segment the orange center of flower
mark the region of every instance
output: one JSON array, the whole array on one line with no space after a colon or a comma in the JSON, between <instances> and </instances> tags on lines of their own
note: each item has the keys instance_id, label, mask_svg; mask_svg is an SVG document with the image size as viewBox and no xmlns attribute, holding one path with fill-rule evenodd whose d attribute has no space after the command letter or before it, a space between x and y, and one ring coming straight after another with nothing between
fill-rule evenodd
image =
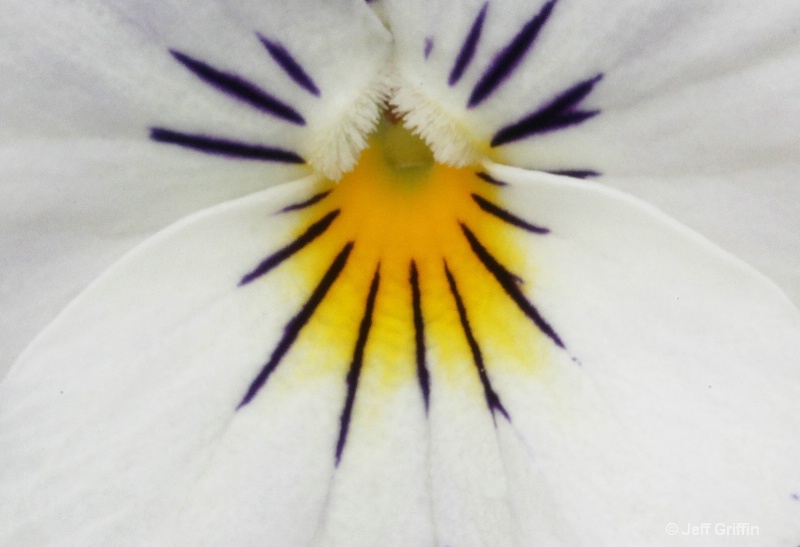
<instances>
[{"instance_id":1,"label":"orange center of flower","mask_svg":"<svg viewBox=\"0 0 800 547\"><path fill-rule=\"evenodd\" d=\"M373 134L354 171L344 176L324 200L307 211L309 224L330 210L340 212L327 231L296 262L298 273L312 288L323 276L336 256L350 242L353 246L348 261L301 337L327 355L314 365L340 374L351 360L365 315L365 305L377 272L379 283L364 351L364 377L383 387L396 387L419 376L419 341L424 340L423 358L433 381L456 385L482 397L475 364L475 344L490 374L493 367L530 369L542 360L535 357L543 351L542 336L514 303L493 274L478 257L465 234L465 228L510 271L524 264L514 244L517 229L482 209L477 200L498 201L499 188L478 177L474 167L459 169L435 163L426 145L400 125L386 122ZM415 315L414 290L418 294L416 312L421 314L423 325Z\"/></svg>"}]
</instances>

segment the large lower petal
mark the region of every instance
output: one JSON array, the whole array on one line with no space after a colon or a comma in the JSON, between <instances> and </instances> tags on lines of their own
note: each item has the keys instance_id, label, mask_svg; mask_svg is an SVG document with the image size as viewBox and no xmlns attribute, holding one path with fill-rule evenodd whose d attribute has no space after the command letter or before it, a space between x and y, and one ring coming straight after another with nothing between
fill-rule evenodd
<instances>
[{"instance_id":1,"label":"large lower petal","mask_svg":"<svg viewBox=\"0 0 800 547\"><path fill-rule=\"evenodd\" d=\"M130 254L94 283L27 350L0 388L0 483L0 536L6 543L109 543L124 537L134 543L329 545L561 545L677 545L686 538L668 535L667 524L746 523L759 527L759 541L791 546L800 536L800 468L796 465L800 371L800 314L771 282L653 209L614 191L557 177L498 167L448 186L453 193L424 205L436 221L427 223L401 201L397 218L377 196L365 197L355 186L375 179L348 179L336 187L312 179L258 194L186 219ZM389 236L358 222L394 224L405 215L409 224L397 226L399 263L390 246L374 252ZM713 535L708 545L733 545L753 538ZM430 244L414 240L431 228ZM350 209L373 205L360 216Z\"/></svg>"}]
</instances>

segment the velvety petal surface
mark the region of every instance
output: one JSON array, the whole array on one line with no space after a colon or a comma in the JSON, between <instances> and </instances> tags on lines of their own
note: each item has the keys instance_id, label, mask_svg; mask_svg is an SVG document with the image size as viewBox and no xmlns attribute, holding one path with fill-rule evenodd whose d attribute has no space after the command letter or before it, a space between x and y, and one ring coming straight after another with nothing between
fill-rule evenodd
<instances>
[{"instance_id":1,"label":"velvety petal surface","mask_svg":"<svg viewBox=\"0 0 800 547\"><path fill-rule=\"evenodd\" d=\"M4 87L2 140L15 142L24 137L142 137L153 124L187 132L202 132L296 149L303 140L304 125L269 113L247 96L204 79L186 58L243 81L295 109L316 132L330 128L369 88L386 55L389 37L371 11L356 0L303 0L287 5L249 0L204 2L201 6L181 0L130 2L125 0L60 2L47 0L34 4L14 0L6 7L15 15L2 21L2 66L5 77L15 85ZM287 54L316 88L316 95L298 83L285 63Z\"/></svg>"},{"instance_id":2,"label":"velvety petal surface","mask_svg":"<svg viewBox=\"0 0 800 547\"><path fill-rule=\"evenodd\" d=\"M20 21L48 29L23 36L10 72L22 85L6 91L14 105L28 88L66 113L63 125L50 110L34 107L9 115L6 190L2 250L15 264L3 277L3 302L17 311L3 325L18 346L85 282L129 248L176 218L223 200L250 195L190 216L130 252L89 287L29 346L0 388L0 544L252 545L437 545L684 545L684 527L705 522L750 525L745 534L709 532L705 545L796 545L800 539L800 443L800 312L771 281L646 204L593 182L493 165L484 168L405 165L387 136L337 185L316 176L256 194L256 189L298 174L242 161L241 155L277 156L252 144L286 147L333 177L360 148L388 84L398 86L392 101L443 158L486 153L515 165L576 176L603 173L609 184L648 196L681 218L769 266L790 287L797 271L780 253L795 249L793 199L796 46L787 27L798 8L779 4L754 11L727 3L605 6L562 0L533 4L379 3L377 11L395 35L397 77L384 81L388 37L363 3L296 3L277 11L255 4L115 3L19 4ZM133 95L146 74L163 83L147 100ZM757 222L726 230L738 208ZM147 123L158 146L130 128L144 118ZM94 99L88 82L111 82ZM119 53L100 46L113 37L123 44ZM80 138L73 144L48 143L50 136ZM41 86L43 76L53 76L69 85ZM352 59L359 67L350 74L336 59ZM704 194L719 209L704 216ZM691 187L691 195L672 190L671 181ZM240 160L208 159L200 149ZM749 190L764 175L764 193ZM751 213L741 200L764 205Z\"/></svg>"},{"instance_id":3,"label":"velvety petal surface","mask_svg":"<svg viewBox=\"0 0 800 547\"><path fill-rule=\"evenodd\" d=\"M619 545L680 545L685 538L667 534L669 523L746 522L759 527L759 541L790 546L800 538L800 467L796 464L800 373L800 314L771 282L657 211L629 197L589 183L505 167L492 167L466 189L465 209L446 223L433 223L439 238L459 237L446 247L396 247L393 254L375 255L382 234L355 228L353 188L310 179L262 192L190 217L129 254L76 299L25 353L0 388L0 482L0 529L7 544L109 543L123 536L133 544L263 544L266 537L282 545ZM752 537L713 536L707 545L749 545ZM412 251L411 269L396 277L395 261ZM411 240L421 233L413 220L400 231ZM489 181L514 183L499 189Z\"/></svg>"}]
</instances>

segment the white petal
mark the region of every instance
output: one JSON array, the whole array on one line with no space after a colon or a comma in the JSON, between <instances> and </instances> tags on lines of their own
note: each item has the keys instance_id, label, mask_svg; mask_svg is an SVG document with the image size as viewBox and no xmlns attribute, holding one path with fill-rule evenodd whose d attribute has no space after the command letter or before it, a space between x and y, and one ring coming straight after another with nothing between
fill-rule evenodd
<instances>
[{"instance_id":1,"label":"white petal","mask_svg":"<svg viewBox=\"0 0 800 547\"><path fill-rule=\"evenodd\" d=\"M309 166L289 168L279 163L218 159L169 144L153 145L148 138L153 127L293 151L332 175L344 169L363 145L362 133L375 122L383 83L378 74L388 46L388 36L371 11L358 1L292 3L291 9L263 2L214 2L192 7L183 2L84 2L13 2L13 16L0 21L0 49L4 50L3 72L9 84L0 91L0 173L3 179L0 251L5 258L0 303L5 312L0 322L0 377L26 343L58 310L104 268L139 241L193 211L306 174ZM180 52L220 70L238 75L297 108L308 120L303 127L270 116L202 81L169 52ZM320 89L317 97L297 84L270 55L258 35L281 44L304 69Z\"/></svg>"},{"instance_id":2,"label":"white petal","mask_svg":"<svg viewBox=\"0 0 800 547\"><path fill-rule=\"evenodd\" d=\"M674 80L656 83L646 81L644 67L639 67L633 53L620 60L619 73L609 69L586 104L601 110L599 115L581 125L515 145L508 145L508 162L557 170L558 165L576 164L587 165L604 174L647 175L727 174L785 164L793 160L793 152L799 143L795 123L800 117L800 102L797 98L800 91L800 50L794 43L784 46L766 40L766 44L743 42L724 42L716 47L740 62L741 66L725 67L725 56L719 53L721 69L691 58L697 64L682 67L689 74L674 74ZM653 59L651 67L678 64L671 60ZM744 52L748 48L767 51L754 58ZM798 17L799 13L777 13L776 19ZM637 80L650 85L643 89L631 84ZM712 20L708 24L723 27L727 24ZM781 26L773 21L770 31ZM698 33L711 34L711 31L698 29Z\"/></svg>"},{"instance_id":3,"label":"white petal","mask_svg":"<svg viewBox=\"0 0 800 547\"><path fill-rule=\"evenodd\" d=\"M151 128L293 151L331 177L351 168L364 144L363 134L373 128L382 106L385 84L381 73L388 52L389 36L372 11L356 0L293 2L290 9L280 2L215 2L193 7L181 1L147 3L122 1L101 3L86 0L75 3L52 1L35 5L15 1L14 16L4 20L1 36L9 53L4 74L14 85L3 89L1 142L22 137L119 136L145 138ZM297 70L289 70L274 52L283 52L311 83L298 82ZM208 79L209 72L236 80L237 91Z\"/></svg>"},{"instance_id":4,"label":"white petal","mask_svg":"<svg viewBox=\"0 0 800 547\"><path fill-rule=\"evenodd\" d=\"M406 118L429 138L440 159L471 158L464 149L485 147L499 127L537 109L570 86L602 72L603 77L576 109L601 113L581 123L484 151L497 154L501 163L553 171L579 171L603 173L598 180L652 202L766 273L800 304L800 267L797 261L800 227L795 205L800 196L800 185L795 184L800 168L793 157L800 144L797 122L800 118L800 54L791 26L781 22L797 19L798 6L778 2L755 13L745 6L721 2L693 5L664 1L650 6L557 1L520 67L484 102L473 109L466 108L472 90L497 53L545 4L504 3L488 5L475 53L458 83L451 87L447 79L483 4L470 3L387 2L385 7L398 40L397 62L402 84L396 103L413 112Z\"/></svg>"},{"instance_id":5,"label":"white petal","mask_svg":"<svg viewBox=\"0 0 800 547\"><path fill-rule=\"evenodd\" d=\"M503 199L514 213L552 230L546 236L524 235L526 254L535 269L524 286L526 294L563 339L566 351L552 344L544 350L545 360L523 380L517 371L486 361L491 378L529 452L533 466L544 478L553 504L579 540L568 544L617 545L620 538L637 545L682 545L687 537L668 535L666 526L675 522L683 532L688 524L745 523L758 527L758 543L790 545L800 537L800 468L797 464L798 438L792 433L800 429L800 313L771 282L649 206L631 198L593 185L499 166L491 174L513 184ZM753 536L714 533L713 527L703 540L706 545L752 545ZM525 277L522 264L508 263L506 267Z\"/></svg>"},{"instance_id":6,"label":"white petal","mask_svg":"<svg viewBox=\"0 0 800 547\"><path fill-rule=\"evenodd\" d=\"M246 197L185 220L127 256L77 299L28 350L2 383L2 501L0 505L0 537L3 544L112 544L123 538L131 544L176 544L198 535L208 539L241 537L241 544L262 543L264 537L273 537L283 545L305 545L313 532L334 462L330 444L334 440L344 383L327 381L325 368L317 382L301 380L321 364L302 349L288 360L290 375L276 374L270 386L278 397L260 398L237 414L236 407L281 334L281 328L304 298L291 271L276 270L279 286L296 288L278 293L257 283L237 288L241 276L289 237L295 225L291 214L272 216L276 209L306 195L313 180Z\"/></svg>"},{"instance_id":7,"label":"white petal","mask_svg":"<svg viewBox=\"0 0 800 547\"><path fill-rule=\"evenodd\" d=\"M770 168L739 172L724 176L642 177L602 177L602 183L630 193L651 203L755 267L779 285L796 305L800 306L800 248L800 216L797 211L797 204L800 200L800 186L797 182L800 167L778 163Z\"/></svg>"},{"instance_id":8,"label":"white petal","mask_svg":"<svg viewBox=\"0 0 800 547\"><path fill-rule=\"evenodd\" d=\"M244 79L298 110L315 133L338 126L370 87L386 55L387 35L370 10L357 0L293 2L289 9L284 3L259 1L207 2L197 7L178 0L162 2L133 2L122 0L100 3L89 0L67 3L51 0L36 5L14 0L0 33L6 53L4 74L14 85L4 87L1 104L4 122L0 140L16 140L22 137L117 136L145 137L151 125L285 147L304 153L310 152L309 132L302 126L280 120L205 83L169 53L175 51ZM270 55L258 35L283 46L319 88L319 98L297 85Z\"/></svg>"},{"instance_id":9,"label":"white petal","mask_svg":"<svg viewBox=\"0 0 800 547\"><path fill-rule=\"evenodd\" d=\"M406 278L392 280L388 257L385 280L372 317L362 279L378 279L362 254L321 304L322 315L309 325L330 338L300 336L258 395L238 411L244 392L288 331L283 329L309 296L308 272L330 262L336 231L314 252L240 288L241 276L298 233L297 216L272 213L321 189L313 179L257 194L185 220L124 258L72 304L23 356L0 389L0 483L0 537L7 543L107 543L122 536L136 544L262 544L267 537L283 545L462 544L616 545L622 536L642 545L680 544L665 528L669 523L748 522L759 527L761 541L796 541L800 471L794 461L800 387L800 314L770 282L646 205L594 185L497 166L491 174L516 185L498 195L515 214L552 230L548 235L520 234L507 266L526 278L522 287L567 346L562 350L523 316L479 260L453 250L452 265L468 315L459 327L453 299L435 296L435 259L419 263L430 386L427 426L414 368L414 327L410 306L389 304L411 301ZM482 350L488 378L511 419L490 408L464 336L470 325ZM497 225L516 231L488 213L476 229L479 238ZM341 443L347 396L355 395L346 444ZM364 352L358 390L350 388L359 345ZM357 313L373 319L366 330L345 319ZM374 234L358 232L354 249L368 248ZM721 535L708 540L711 545L736 545ZM470 224L487 210L468 213Z\"/></svg>"},{"instance_id":10,"label":"white petal","mask_svg":"<svg viewBox=\"0 0 800 547\"><path fill-rule=\"evenodd\" d=\"M476 2L403 2L386 0L388 18L398 42L397 57L405 93L404 108L433 103L440 111L441 136L448 135L447 126L466 127L475 144L486 146L499 129L532 113L577 83L602 73L602 78L576 108L583 111L600 110L600 114L577 125L542 133L492 149L499 162L545 170L588 169L610 174L712 174L770 165L787 159L798 146L797 121L800 117L799 50L791 23L800 15L800 7L788 2L773 3L756 11L745 5L719 1L694 5L672 1L643 6L638 2L601 3L581 0L551 2L489 4L475 53L459 81L450 87L447 82L466 38L483 4ZM472 92L497 55L510 42L522 26L548 6L553 8L517 69L483 101L472 108L466 108ZM425 59L426 40L433 46Z\"/></svg>"},{"instance_id":11,"label":"white petal","mask_svg":"<svg viewBox=\"0 0 800 547\"><path fill-rule=\"evenodd\" d=\"M289 169L266 169L251 162L232 162L200 154L182 153L150 141L79 139L70 142L26 141L0 151L0 175L4 183L0 188L0 251L4 257L0 288L0 305L4 311L0 320L0 377L28 343L71 299L125 252L165 226L197 210L259 190L297 171Z\"/></svg>"},{"instance_id":12,"label":"white petal","mask_svg":"<svg viewBox=\"0 0 800 547\"><path fill-rule=\"evenodd\" d=\"M356 402L357 406L343 459L331 481L326 510L319 529L318 545L333 546L369 547L376 544L397 547L435 544L434 516L431 495L430 459L424 412L418 388L411 382L387 396L380 385L385 372L379 360L364 371Z\"/></svg>"}]
</instances>

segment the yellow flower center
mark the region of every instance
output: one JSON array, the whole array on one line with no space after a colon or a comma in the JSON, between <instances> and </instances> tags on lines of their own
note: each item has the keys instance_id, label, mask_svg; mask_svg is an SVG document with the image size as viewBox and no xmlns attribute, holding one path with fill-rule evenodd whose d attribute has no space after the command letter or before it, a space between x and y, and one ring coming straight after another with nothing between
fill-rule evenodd
<instances>
[{"instance_id":1,"label":"yellow flower center","mask_svg":"<svg viewBox=\"0 0 800 547\"><path fill-rule=\"evenodd\" d=\"M467 229L507 269L526 266L524 273L531 274L514 244L519 230L481 208L480 199L494 203L499 199L499 188L478 176L479 167L456 168L436 163L426 144L400 125L385 120L372 135L355 169L336 183L326 182L323 190L332 190L326 198L304 212L307 217L304 228L332 211L340 211L328 229L294 263L310 293L345 246L353 243L347 263L299 339L326 355L307 360L315 369L333 372L340 377L351 361L365 313L368 296L377 272L379 283L364 353L363 380L374 387L393 388L418 379L420 324L415 319L414 284L418 293L418 308L423 320L424 358L433 382L455 385L462 391L483 399L485 394L476 370L473 336L489 373L498 367L532 372L544 347L542 335L512 300L497 279L476 254L465 234ZM531 279L527 275L524 287L531 288ZM459 312L459 298L464 312Z\"/></svg>"}]
</instances>

